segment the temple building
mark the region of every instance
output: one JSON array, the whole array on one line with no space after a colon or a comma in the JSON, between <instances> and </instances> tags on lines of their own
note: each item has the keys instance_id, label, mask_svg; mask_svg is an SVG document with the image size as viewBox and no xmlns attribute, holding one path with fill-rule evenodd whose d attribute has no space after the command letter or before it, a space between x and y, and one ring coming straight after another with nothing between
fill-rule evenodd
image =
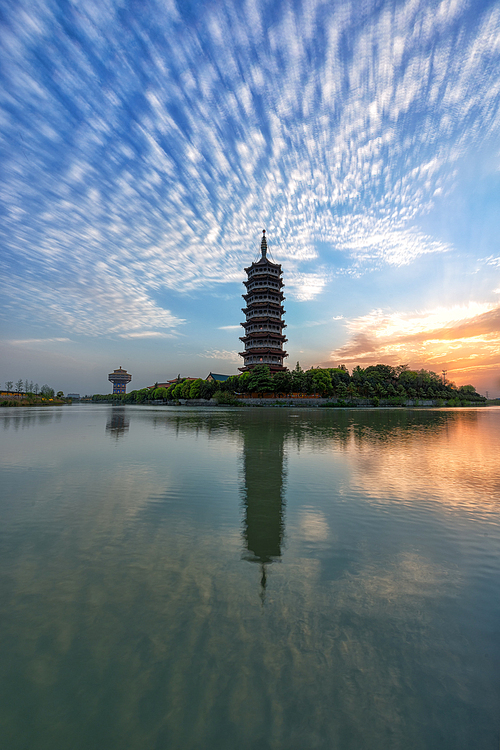
<instances>
[{"instance_id":1,"label":"temple building","mask_svg":"<svg viewBox=\"0 0 500 750\"><path fill-rule=\"evenodd\" d=\"M132 379L132 376L126 370L122 369L120 364L120 367L108 375L108 380L113 383L113 394L125 394L127 385Z\"/></svg>"},{"instance_id":2,"label":"temple building","mask_svg":"<svg viewBox=\"0 0 500 750\"><path fill-rule=\"evenodd\" d=\"M286 326L281 316L285 313L283 306L284 296L282 290L283 285L281 265L271 262L267 257L267 243L265 230L263 230L260 259L245 270L248 278L244 282L247 294L242 295L248 305L242 309L246 316L246 321L241 324L245 330L245 335L239 339L245 344L245 351L238 354L244 358L244 366L238 369L243 372L248 371L261 364L268 365L272 373L287 370L282 361L289 355L282 348L287 340L282 331Z\"/></svg>"}]
</instances>

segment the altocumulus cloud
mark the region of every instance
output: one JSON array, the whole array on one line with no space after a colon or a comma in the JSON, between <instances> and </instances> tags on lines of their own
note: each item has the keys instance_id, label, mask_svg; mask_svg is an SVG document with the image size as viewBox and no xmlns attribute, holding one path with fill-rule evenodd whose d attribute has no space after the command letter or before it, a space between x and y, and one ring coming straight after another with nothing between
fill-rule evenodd
<instances>
[{"instance_id":1,"label":"altocumulus cloud","mask_svg":"<svg viewBox=\"0 0 500 750\"><path fill-rule=\"evenodd\" d=\"M325 275L304 268L318 257L315 242L325 242L348 258L359 274L374 266L408 264L423 254L447 252L449 246L419 230L416 221L453 188L456 166L461 157L499 133L500 7L451 0L391 3L309 0L299 2L254 0L198 4L195 18L190 4L152 0L130 5L110 0L57 6L48 0L5 2L0 33L2 170L0 196L3 205L2 238L7 269L2 278L8 313L50 321L77 333L130 335L145 330L173 331L183 322L172 310L172 294L238 281L256 226L268 226L276 258L288 266L290 295L308 301L323 292Z\"/></svg>"}]
</instances>

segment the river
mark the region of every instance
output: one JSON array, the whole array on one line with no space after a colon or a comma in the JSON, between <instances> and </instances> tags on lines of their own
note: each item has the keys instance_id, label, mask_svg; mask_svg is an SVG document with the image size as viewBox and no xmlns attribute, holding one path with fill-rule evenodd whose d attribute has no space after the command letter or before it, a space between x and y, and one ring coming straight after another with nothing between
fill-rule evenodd
<instances>
[{"instance_id":1,"label":"river","mask_svg":"<svg viewBox=\"0 0 500 750\"><path fill-rule=\"evenodd\" d=\"M0 531L0 729L3 747L13 750L261 750L498 750L500 729L500 408L460 409L334 409L119 407L81 404L67 407L3 409L0 413L1 526Z\"/></svg>"}]
</instances>

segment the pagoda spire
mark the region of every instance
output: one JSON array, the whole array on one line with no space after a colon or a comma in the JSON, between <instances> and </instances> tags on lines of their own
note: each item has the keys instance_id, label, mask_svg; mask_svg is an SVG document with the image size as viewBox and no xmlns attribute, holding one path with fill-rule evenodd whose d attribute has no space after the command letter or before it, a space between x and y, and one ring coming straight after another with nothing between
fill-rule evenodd
<instances>
[{"instance_id":1,"label":"pagoda spire","mask_svg":"<svg viewBox=\"0 0 500 750\"><path fill-rule=\"evenodd\" d=\"M263 232L263 236L261 242L261 248L262 258L266 258L267 254L267 246L266 231L264 228Z\"/></svg>"}]
</instances>

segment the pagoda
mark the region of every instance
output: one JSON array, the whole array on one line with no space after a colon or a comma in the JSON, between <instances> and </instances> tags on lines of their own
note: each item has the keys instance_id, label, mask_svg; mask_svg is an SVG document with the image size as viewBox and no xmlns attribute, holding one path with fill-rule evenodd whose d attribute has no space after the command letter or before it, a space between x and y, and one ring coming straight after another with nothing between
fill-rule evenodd
<instances>
[{"instance_id":1,"label":"pagoda","mask_svg":"<svg viewBox=\"0 0 500 750\"><path fill-rule=\"evenodd\" d=\"M108 375L108 380L113 383L113 394L122 394L126 393L126 388L128 383L132 380L132 376L126 370L122 369L120 364L120 367Z\"/></svg>"},{"instance_id":2,"label":"pagoda","mask_svg":"<svg viewBox=\"0 0 500 750\"><path fill-rule=\"evenodd\" d=\"M246 321L241 324L245 330L245 335L239 339L244 343L245 351L238 354L244 358L244 366L238 369L243 372L249 371L259 364L267 365L273 373L288 370L283 364L283 359L289 355L282 348L287 340L282 331L286 326L281 316L285 313L283 306L284 296L282 290L283 285L281 265L271 262L267 257L267 241L264 229L261 244L261 258L249 267L244 269L248 278L243 282L246 287L246 294L242 294L247 306L241 310L246 316Z\"/></svg>"}]
</instances>

